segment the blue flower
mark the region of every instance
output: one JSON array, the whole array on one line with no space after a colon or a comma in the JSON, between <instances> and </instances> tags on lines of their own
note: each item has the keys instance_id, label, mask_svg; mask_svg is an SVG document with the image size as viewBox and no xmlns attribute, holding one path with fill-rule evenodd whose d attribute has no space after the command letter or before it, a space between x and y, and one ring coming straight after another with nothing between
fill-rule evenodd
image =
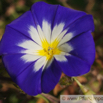
<instances>
[{"instance_id":1,"label":"blue flower","mask_svg":"<svg viewBox=\"0 0 103 103\"><path fill-rule=\"evenodd\" d=\"M89 72L91 65L92 65L95 58L95 47L93 39L91 33L94 29L94 25L92 16L88 15L84 12L70 9L59 5L53 5L42 2L38 2L34 4L33 4L30 10L25 13L21 16L6 26L5 32L2 38L0 45L0 54L2 55L2 59L6 68L6 69L14 82L24 91L28 94L31 95L36 95L43 92L47 93L53 89L58 82L60 78L62 72L71 77L73 76L77 76L82 75Z\"/></svg>"}]
</instances>

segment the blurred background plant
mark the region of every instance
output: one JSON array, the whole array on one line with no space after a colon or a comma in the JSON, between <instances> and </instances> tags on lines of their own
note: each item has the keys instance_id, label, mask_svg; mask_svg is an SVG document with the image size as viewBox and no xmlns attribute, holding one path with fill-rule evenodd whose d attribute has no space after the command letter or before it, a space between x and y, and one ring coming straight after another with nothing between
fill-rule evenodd
<instances>
[{"instance_id":1,"label":"blurred background plant","mask_svg":"<svg viewBox=\"0 0 103 103\"><path fill-rule=\"evenodd\" d=\"M44 1L51 4L60 4L66 7L72 8L78 10L84 11L88 13L88 14L92 14L94 18L95 30L92 34L94 38L96 49L96 58L94 63L92 67L91 66L91 70L88 74L78 77L78 81L79 79L80 83L85 84L88 88L92 88L92 89L96 94L101 95L103 94L103 0L0 0L0 39L1 39L5 29L5 26L12 21L28 10L29 10L32 4L39 1ZM18 88L12 81L7 73L0 57L0 103L44 103L48 102L46 101L42 98L38 98L30 96L24 93L20 90ZM62 74L60 82L55 86L55 87L49 94L59 99L60 95L63 94L69 95L72 94L82 94L82 93L79 87L75 81L71 81L71 78L67 77L63 74Z\"/></svg>"}]
</instances>

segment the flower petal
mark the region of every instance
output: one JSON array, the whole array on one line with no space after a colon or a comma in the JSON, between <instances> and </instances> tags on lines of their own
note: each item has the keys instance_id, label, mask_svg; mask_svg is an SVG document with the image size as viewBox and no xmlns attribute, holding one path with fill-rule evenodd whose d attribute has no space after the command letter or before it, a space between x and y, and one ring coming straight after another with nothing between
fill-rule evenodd
<instances>
[{"instance_id":1,"label":"flower petal","mask_svg":"<svg viewBox=\"0 0 103 103\"><path fill-rule=\"evenodd\" d=\"M82 59L82 60L86 60L84 61L88 62L88 64L92 65L94 61L95 57L95 46L93 38L91 34L91 31L88 31L88 32L81 34L74 38L68 42L67 41L68 45L69 45L73 48L72 51L69 52L70 54Z\"/></svg>"},{"instance_id":2,"label":"flower petal","mask_svg":"<svg viewBox=\"0 0 103 103\"><path fill-rule=\"evenodd\" d=\"M25 49L26 50L21 50L21 53L31 54L36 55L38 54L38 50L42 50L43 48L34 42L30 40L26 40L22 42L17 44L16 45Z\"/></svg>"},{"instance_id":3,"label":"flower petal","mask_svg":"<svg viewBox=\"0 0 103 103\"><path fill-rule=\"evenodd\" d=\"M52 37L53 40L52 41L56 39L58 35L60 35L63 31L67 30L66 31L69 29L69 25L70 25L77 20L87 14L84 12L79 11L68 8L58 5L58 7L55 17L53 24L53 28ZM62 35L63 36L66 34Z\"/></svg>"},{"instance_id":4,"label":"flower petal","mask_svg":"<svg viewBox=\"0 0 103 103\"><path fill-rule=\"evenodd\" d=\"M59 49L60 50L67 53L71 52L73 49L73 47L68 43L63 43L65 44L61 45L58 47Z\"/></svg>"},{"instance_id":5,"label":"flower petal","mask_svg":"<svg viewBox=\"0 0 103 103\"><path fill-rule=\"evenodd\" d=\"M23 34L21 35L23 35L34 41L38 44L41 45L41 42L39 37L38 32L36 28L35 22L31 13L31 11L28 11L26 12L18 18L9 24L7 25L19 32Z\"/></svg>"},{"instance_id":6,"label":"flower petal","mask_svg":"<svg viewBox=\"0 0 103 103\"><path fill-rule=\"evenodd\" d=\"M55 16L56 12L58 6L57 5L53 5L45 3L46 2L40 1L42 2L38 2L32 5L31 10L32 13L36 24L38 25L39 24L42 29L43 27L41 26L46 25L48 24L44 24L45 22L45 21L49 23L50 24L52 24ZM41 11L42 9L42 13Z\"/></svg>"},{"instance_id":7,"label":"flower petal","mask_svg":"<svg viewBox=\"0 0 103 103\"><path fill-rule=\"evenodd\" d=\"M94 24L92 15L88 15L84 16L78 19L70 25L69 24L69 28L67 32L63 38L61 40L59 44L60 45L68 41L78 35L85 32L90 31L94 31Z\"/></svg>"},{"instance_id":8,"label":"flower petal","mask_svg":"<svg viewBox=\"0 0 103 103\"><path fill-rule=\"evenodd\" d=\"M41 34L41 33L38 34L45 37L48 42L50 43L51 30L52 26L52 25L56 11L57 7L57 5L54 5L48 4L44 2L39 2L35 3L33 6L32 4L31 11L32 12L35 22L35 23L38 27L39 24L40 27L38 29L39 32L41 27L42 32L43 31L42 35ZM42 13L41 11L42 9Z\"/></svg>"},{"instance_id":9,"label":"flower petal","mask_svg":"<svg viewBox=\"0 0 103 103\"><path fill-rule=\"evenodd\" d=\"M51 38L51 42L55 41L54 40L58 38L59 39L60 42L60 38L57 37L61 34L63 35L68 31L64 31L63 34L62 31L63 31L64 25L64 23L60 23L60 24L54 26L53 31L52 29L52 33L51 36L52 34Z\"/></svg>"},{"instance_id":10,"label":"flower petal","mask_svg":"<svg viewBox=\"0 0 103 103\"><path fill-rule=\"evenodd\" d=\"M34 71L34 67L35 69L34 64L36 63L33 63L27 67L28 68L24 70L19 76L14 79L15 83L17 83L20 88L28 94L34 96L39 94L42 93L41 86L41 81L42 67L37 71Z\"/></svg>"},{"instance_id":11,"label":"flower petal","mask_svg":"<svg viewBox=\"0 0 103 103\"><path fill-rule=\"evenodd\" d=\"M64 29L67 29L65 28L69 27L70 23L71 24L78 19L84 16L85 14L86 16L86 13L81 11L74 10L69 8L58 5L57 11L55 17L53 24L53 29L55 26L56 25L57 25L61 23L62 23L66 24L64 25Z\"/></svg>"},{"instance_id":12,"label":"flower petal","mask_svg":"<svg viewBox=\"0 0 103 103\"><path fill-rule=\"evenodd\" d=\"M42 74L41 80L42 84L41 83L42 91L42 92L47 93L51 91L55 86L58 82L60 78L61 74L61 70L57 64L56 60L54 59L53 59L49 66L47 66L44 70Z\"/></svg>"},{"instance_id":13,"label":"flower petal","mask_svg":"<svg viewBox=\"0 0 103 103\"><path fill-rule=\"evenodd\" d=\"M49 43L50 43L51 31L51 24L44 20L42 24L42 29L46 39L48 42Z\"/></svg>"},{"instance_id":14,"label":"flower petal","mask_svg":"<svg viewBox=\"0 0 103 103\"><path fill-rule=\"evenodd\" d=\"M27 54L29 55L21 54L11 54L13 55L9 54L4 56L3 57L3 61L8 72L12 78L16 78L16 76L17 76L27 68L27 66L28 66L33 62L42 57L38 56Z\"/></svg>"},{"instance_id":15,"label":"flower petal","mask_svg":"<svg viewBox=\"0 0 103 103\"><path fill-rule=\"evenodd\" d=\"M65 50L69 52L68 53L69 55L64 54L64 56L62 55L56 55L55 57L58 62L58 63L61 67L61 68L66 75L71 76L77 76L82 75L88 72L89 72L90 68L90 67L93 63L95 58L95 47L92 35L91 36L91 31L88 31L88 32L81 34L70 40L69 42L66 43L67 46L67 44L68 43L68 45L69 45L68 49L64 47L66 47L64 43L63 45L62 43L61 47L62 51L66 52L65 51ZM72 49L70 48L71 46L72 48ZM68 66L68 70L67 68Z\"/></svg>"},{"instance_id":16,"label":"flower petal","mask_svg":"<svg viewBox=\"0 0 103 103\"><path fill-rule=\"evenodd\" d=\"M93 24L92 27L94 27L93 20L92 22L91 19L92 21L91 17L89 18L85 12L83 12L71 9L58 5L54 5L48 4L44 2L38 2L36 3L32 6L31 11L32 11L35 22L36 25L40 25L40 29L41 27L43 31L43 33L39 33L39 35L42 34L45 38L46 36L47 41L50 42L50 38L51 38L51 42L52 42L62 33L62 34L62 38L64 36L66 32L64 33L61 32L65 31L64 30L66 31L70 29L69 28L70 25L74 24L75 21L77 23L78 19L80 23L81 20L82 22L81 17L82 19L83 17L83 21L86 17L89 21L86 20L87 24L84 23L84 22L81 24L86 25L88 26L88 22L89 23ZM91 30L91 25L88 27L90 31L90 28ZM86 31L84 29L81 31L79 30L80 32L84 31L82 32ZM72 33L73 35L74 30L73 28ZM69 31L67 32L70 33ZM71 35L70 38L72 37ZM42 9L42 13L41 11ZM75 25L72 26L73 27ZM77 25L79 24L76 25L78 27ZM60 44L61 46L61 43Z\"/></svg>"},{"instance_id":17,"label":"flower petal","mask_svg":"<svg viewBox=\"0 0 103 103\"><path fill-rule=\"evenodd\" d=\"M34 54L36 53L33 53L37 51L35 50L39 50L43 48L41 47L33 41L31 40L27 37L23 35L21 35L23 34L15 30L8 26L6 26L6 29L0 44L0 54L4 54L2 55L6 54L10 54L13 53L11 54L20 53L28 53L31 54L29 53ZM30 51L27 51L28 50Z\"/></svg>"},{"instance_id":18,"label":"flower petal","mask_svg":"<svg viewBox=\"0 0 103 103\"><path fill-rule=\"evenodd\" d=\"M3 57L3 61L7 70L13 81L19 85L21 89L25 91L27 94L32 95L36 95L42 92L41 87L41 75L43 70L44 64L45 66L46 57L42 57L31 55L15 54L13 55L6 55Z\"/></svg>"},{"instance_id":19,"label":"flower petal","mask_svg":"<svg viewBox=\"0 0 103 103\"><path fill-rule=\"evenodd\" d=\"M42 45L39 34L38 33L38 32L34 26L29 26L29 28L28 32L30 36L35 42L41 46Z\"/></svg>"},{"instance_id":20,"label":"flower petal","mask_svg":"<svg viewBox=\"0 0 103 103\"><path fill-rule=\"evenodd\" d=\"M85 61L77 57L70 55L66 56L64 56L65 60L65 61L58 60L58 59L56 56L55 59L57 60L58 64L61 68L62 71L67 75L72 77L73 76L79 76L87 73L87 71L88 73L90 69L90 65ZM59 58L59 55L58 56Z\"/></svg>"}]
</instances>

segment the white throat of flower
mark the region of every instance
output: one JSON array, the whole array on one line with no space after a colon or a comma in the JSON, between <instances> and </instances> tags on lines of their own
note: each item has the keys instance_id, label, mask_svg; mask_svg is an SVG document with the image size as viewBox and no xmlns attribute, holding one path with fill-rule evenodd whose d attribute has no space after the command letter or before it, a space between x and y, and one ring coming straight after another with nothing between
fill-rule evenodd
<instances>
[{"instance_id":1,"label":"white throat of flower","mask_svg":"<svg viewBox=\"0 0 103 103\"><path fill-rule=\"evenodd\" d=\"M65 55L69 55L69 52L73 49L70 45L65 42L69 41L72 38L73 34L71 33L67 33L67 31L68 29L63 30L65 24L64 23L60 23L60 24L54 26L53 30L51 30L51 26L48 22L44 20L42 24L42 29L38 24L37 28L33 27L34 26L29 26L28 34L29 34L32 40L23 40L21 43L17 44L19 46L26 49L26 50L20 52L22 52L27 54L21 57L24 61L29 62L37 60L36 64L35 62L36 67L35 65L36 70L39 70L40 68L41 67L49 61L51 61L51 60L54 56L55 58L56 59L60 61L66 61ZM31 54L33 56L30 56ZM28 54L29 56L27 56ZM42 57L42 61L41 59ZM37 66L38 65L40 66Z\"/></svg>"}]
</instances>

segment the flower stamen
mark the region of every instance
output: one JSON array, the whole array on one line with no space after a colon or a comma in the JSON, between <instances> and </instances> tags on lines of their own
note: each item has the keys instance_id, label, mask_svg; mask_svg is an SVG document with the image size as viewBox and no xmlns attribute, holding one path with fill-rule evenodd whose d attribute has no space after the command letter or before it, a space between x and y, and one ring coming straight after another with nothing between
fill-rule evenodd
<instances>
[{"instance_id":1,"label":"flower stamen","mask_svg":"<svg viewBox=\"0 0 103 103\"><path fill-rule=\"evenodd\" d=\"M48 48L48 55L51 55L52 57L53 53L53 48L49 47Z\"/></svg>"},{"instance_id":2,"label":"flower stamen","mask_svg":"<svg viewBox=\"0 0 103 103\"><path fill-rule=\"evenodd\" d=\"M54 56L52 55L58 55L62 52L57 48L58 43L57 40L54 40L54 42L49 44L45 38L42 42L42 47L43 49L42 50L38 50L37 54L42 56L46 56L47 61L48 60L52 60L50 59Z\"/></svg>"}]
</instances>

